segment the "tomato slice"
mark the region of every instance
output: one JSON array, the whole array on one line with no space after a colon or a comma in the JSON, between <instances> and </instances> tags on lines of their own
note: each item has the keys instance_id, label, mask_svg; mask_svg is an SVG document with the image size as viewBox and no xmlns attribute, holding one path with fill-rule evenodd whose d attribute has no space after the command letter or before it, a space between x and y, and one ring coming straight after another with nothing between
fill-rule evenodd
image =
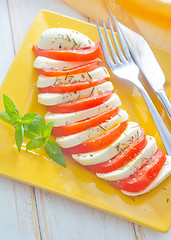
<instances>
[{"instance_id":1,"label":"tomato slice","mask_svg":"<svg viewBox=\"0 0 171 240\"><path fill-rule=\"evenodd\" d=\"M46 106L47 111L54 113L68 113L75 112L88 109L88 108L92 108L97 106L100 105L108 100L112 95L112 91L110 91L103 94L95 96L91 96L86 98L84 98L77 100L64 103L56 105L48 106Z\"/></svg>"},{"instance_id":2,"label":"tomato slice","mask_svg":"<svg viewBox=\"0 0 171 240\"><path fill-rule=\"evenodd\" d=\"M90 61L83 65L73 68L60 71L57 69L49 69L43 68L39 69L41 73L42 74L48 76L61 76L72 75L82 73L88 72L92 71L98 67L98 64L100 60L99 59L95 59L95 60Z\"/></svg>"},{"instance_id":3,"label":"tomato slice","mask_svg":"<svg viewBox=\"0 0 171 240\"><path fill-rule=\"evenodd\" d=\"M108 173L113 171L125 165L131 161L133 159L144 149L147 144L147 140L145 136L144 135L144 131L142 130L141 134L137 141L132 142L126 149L118 154L113 158L105 162L94 165L92 165L86 166L87 169L93 173Z\"/></svg>"},{"instance_id":4,"label":"tomato slice","mask_svg":"<svg viewBox=\"0 0 171 240\"><path fill-rule=\"evenodd\" d=\"M111 109L102 113L91 118L88 118L85 120L62 126L57 127L53 127L52 132L52 136L56 137L67 136L81 132L98 125L115 116L118 112L118 107Z\"/></svg>"},{"instance_id":5,"label":"tomato slice","mask_svg":"<svg viewBox=\"0 0 171 240\"><path fill-rule=\"evenodd\" d=\"M152 156L152 157L145 162L145 163L139 170L129 177L125 179L118 181L111 182L110 184L116 188L127 191L132 192L138 192L143 190L147 188L157 176L158 175L166 160L166 156L162 151L158 149Z\"/></svg>"},{"instance_id":6,"label":"tomato slice","mask_svg":"<svg viewBox=\"0 0 171 240\"><path fill-rule=\"evenodd\" d=\"M82 49L64 50L58 49L60 50L49 50L51 49L46 50L38 48L36 44L34 45L33 46L33 50L38 56L42 56L53 59L57 60L70 61L87 61L92 60L99 57L102 53L102 49L99 41L96 41L94 46L92 47Z\"/></svg>"},{"instance_id":7,"label":"tomato slice","mask_svg":"<svg viewBox=\"0 0 171 240\"><path fill-rule=\"evenodd\" d=\"M62 149L62 151L67 153L68 154L78 154L92 152L97 151L101 149L105 148L108 146L118 138L123 133L127 126L127 121L118 124L113 128L107 131L106 133L91 139L84 142L83 143L73 147L66 149Z\"/></svg>"},{"instance_id":8,"label":"tomato slice","mask_svg":"<svg viewBox=\"0 0 171 240\"><path fill-rule=\"evenodd\" d=\"M107 78L102 78L100 79L96 79L88 81L83 82L79 82L70 84L59 84L47 87L41 88L39 88L40 93L63 93L77 91L86 89L92 87L96 86L105 82L109 79Z\"/></svg>"}]
</instances>

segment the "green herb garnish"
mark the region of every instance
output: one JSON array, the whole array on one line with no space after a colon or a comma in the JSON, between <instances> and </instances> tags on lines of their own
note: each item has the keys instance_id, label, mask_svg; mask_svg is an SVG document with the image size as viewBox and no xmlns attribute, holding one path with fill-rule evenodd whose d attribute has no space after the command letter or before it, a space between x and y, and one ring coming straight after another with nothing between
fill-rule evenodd
<instances>
[{"instance_id":1,"label":"green herb garnish","mask_svg":"<svg viewBox=\"0 0 171 240\"><path fill-rule=\"evenodd\" d=\"M106 129L100 125L99 126L102 130L106 131Z\"/></svg>"},{"instance_id":2,"label":"green herb garnish","mask_svg":"<svg viewBox=\"0 0 171 240\"><path fill-rule=\"evenodd\" d=\"M91 80L92 78L91 76L88 71L87 74L88 75Z\"/></svg>"},{"instance_id":3,"label":"green herb garnish","mask_svg":"<svg viewBox=\"0 0 171 240\"><path fill-rule=\"evenodd\" d=\"M60 165L64 167L66 167L64 156L60 148L56 142L51 140L50 139L52 129L54 122L49 122L46 126L46 124L40 114L34 113L27 113L23 116L20 115L18 109L10 98L4 94L3 99L5 111L1 112L0 113L0 119L7 123L12 124L15 128L15 139L18 150L20 152L23 141L24 138L29 139L29 141L26 145L26 150L31 150L39 148L43 146L45 146L45 150L48 156L54 161Z\"/></svg>"},{"instance_id":4,"label":"green herb garnish","mask_svg":"<svg viewBox=\"0 0 171 240\"><path fill-rule=\"evenodd\" d=\"M93 87L90 95L91 97L94 91L95 87Z\"/></svg>"},{"instance_id":5,"label":"green herb garnish","mask_svg":"<svg viewBox=\"0 0 171 240\"><path fill-rule=\"evenodd\" d=\"M68 41L71 42L71 40L68 34L67 35Z\"/></svg>"},{"instance_id":6,"label":"green herb garnish","mask_svg":"<svg viewBox=\"0 0 171 240\"><path fill-rule=\"evenodd\" d=\"M67 73L64 80L66 81L68 77L68 73Z\"/></svg>"},{"instance_id":7,"label":"green herb garnish","mask_svg":"<svg viewBox=\"0 0 171 240\"><path fill-rule=\"evenodd\" d=\"M78 45L73 37L72 39L74 43L74 44L71 49L71 50L75 48L74 47Z\"/></svg>"}]
</instances>

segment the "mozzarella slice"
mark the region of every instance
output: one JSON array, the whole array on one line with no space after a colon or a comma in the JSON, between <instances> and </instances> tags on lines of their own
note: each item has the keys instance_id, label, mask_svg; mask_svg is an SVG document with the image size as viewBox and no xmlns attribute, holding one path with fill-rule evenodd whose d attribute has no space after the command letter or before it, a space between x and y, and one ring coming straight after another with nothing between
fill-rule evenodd
<instances>
[{"instance_id":1,"label":"mozzarella slice","mask_svg":"<svg viewBox=\"0 0 171 240\"><path fill-rule=\"evenodd\" d=\"M82 48L94 46L94 43L88 37L81 33L77 31L71 29L63 28L51 28L46 30L41 34L41 36L37 43L38 48L43 49L69 49Z\"/></svg>"},{"instance_id":2,"label":"mozzarella slice","mask_svg":"<svg viewBox=\"0 0 171 240\"><path fill-rule=\"evenodd\" d=\"M79 133L64 137L60 137L56 138L56 141L60 147L65 148L69 148L85 142L85 141L95 137L100 134L105 133L106 133L106 131L116 124L127 120L128 119L128 115L125 110L120 109L119 113L115 116L109 120L96 127L94 127Z\"/></svg>"},{"instance_id":3,"label":"mozzarella slice","mask_svg":"<svg viewBox=\"0 0 171 240\"><path fill-rule=\"evenodd\" d=\"M150 191L154 188L156 187L162 182L169 176L171 175L171 156L166 156L167 158L166 162L155 179L152 182L145 190L138 192L130 192L122 190L121 190L125 195L132 196L136 196L144 194Z\"/></svg>"},{"instance_id":4,"label":"mozzarella slice","mask_svg":"<svg viewBox=\"0 0 171 240\"><path fill-rule=\"evenodd\" d=\"M121 150L122 149L126 147L130 142L131 141L135 140L139 137L141 130L140 126L136 123L132 122L129 122L126 130L121 135L118 139L109 146L99 151L81 154L73 154L72 157L81 164L84 165L92 165L104 162L109 160L118 154Z\"/></svg>"},{"instance_id":5,"label":"mozzarella slice","mask_svg":"<svg viewBox=\"0 0 171 240\"><path fill-rule=\"evenodd\" d=\"M79 62L77 61L73 62L69 61L71 62L56 60L40 56L38 56L34 62L34 67L38 69L44 68L51 69L58 69L60 71L73 68L80 66L85 64L85 62Z\"/></svg>"},{"instance_id":6,"label":"mozzarella slice","mask_svg":"<svg viewBox=\"0 0 171 240\"><path fill-rule=\"evenodd\" d=\"M140 154L129 163L123 167L117 170L107 173L103 174L97 173L95 174L100 178L104 179L108 181L117 181L122 179L127 178L138 170L146 161L149 158L157 151L157 146L156 142L154 138L150 136L146 136L148 141L147 145L146 146L140 153Z\"/></svg>"},{"instance_id":7,"label":"mozzarella slice","mask_svg":"<svg viewBox=\"0 0 171 240\"><path fill-rule=\"evenodd\" d=\"M67 102L76 100L91 96L92 95L97 95L102 94L106 92L111 91L114 89L113 84L109 81L107 81L99 85L89 88L79 91L72 92L68 93L61 93L63 94L57 93L42 93L38 95L38 102L47 106L54 105Z\"/></svg>"},{"instance_id":8,"label":"mozzarella slice","mask_svg":"<svg viewBox=\"0 0 171 240\"><path fill-rule=\"evenodd\" d=\"M57 77L50 77L43 75L39 75L37 83L37 87L40 88L42 88L52 86L59 84L66 84L78 82L90 81L96 79L105 78L109 78L110 76L106 68L102 67L100 67L90 72L80 74L72 75Z\"/></svg>"},{"instance_id":9,"label":"mozzarella slice","mask_svg":"<svg viewBox=\"0 0 171 240\"><path fill-rule=\"evenodd\" d=\"M113 93L111 97L104 103L98 106L86 110L80 111L74 113L58 114L53 114L49 112L45 115L46 124L47 123L53 120L54 124L54 127L62 126L63 125L80 121L85 119L90 118L108 110L112 108L117 107L121 105L121 102L117 94Z\"/></svg>"}]
</instances>

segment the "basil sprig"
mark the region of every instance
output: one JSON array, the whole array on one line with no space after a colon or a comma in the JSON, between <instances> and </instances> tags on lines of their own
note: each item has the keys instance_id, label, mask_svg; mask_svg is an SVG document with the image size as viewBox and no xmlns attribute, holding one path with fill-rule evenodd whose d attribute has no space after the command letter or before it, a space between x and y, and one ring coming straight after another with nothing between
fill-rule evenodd
<instances>
[{"instance_id":1,"label":"basil sprig","mask_svg":"<svg viewBox=\"0 0 171 240\"><path fill-rule=\"evenodd\" d=\"M4 94L3 99L5 111L1 112L0 113L0 119L7 123L12 124L15 128L15 139L18 150L20 152L24 137L25 138L30 139L26 146L26 150L31 150L39 148L43 146L45 146L45 150L48 156L54 161L60 165L64 167L66 167L65 159L63 154L60 148L56 142L51 140L50 139L52 129L53 125L53 122L50 122L46 125L41 115L36 113L27 113L23 116L20 115L18 109L10 98Z\"/></svg>"}]
</instances>

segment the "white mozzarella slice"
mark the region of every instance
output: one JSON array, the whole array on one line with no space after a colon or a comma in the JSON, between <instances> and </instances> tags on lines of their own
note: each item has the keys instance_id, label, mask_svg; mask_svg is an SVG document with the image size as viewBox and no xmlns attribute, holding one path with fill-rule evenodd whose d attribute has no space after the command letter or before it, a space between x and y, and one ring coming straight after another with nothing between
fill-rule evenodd
<instances>
[{"instance_id":1,"label":"white mozzarella slice","mask_svg":"<svg viewBox=\"0 0 171 240\"><path fill-rule=\"evenodd\" d=\"M37 43L38 48L43 49L67 49L84 48L94 46L94 43L88 37L81 33L77 31L71 29L63 28L51 28L46 30L41 34L41 35Z\"/></svg>"},{"instance_id":2,"label":"white mozzarella slice","mask_svg":"<svg viewBox=\"0 0 171 240\"><path fill-rule=\"evenodd\" d=\"M96 127L91 128L82 132L75 134L69 136L61 137L56 138L56 141L60 147L64 148L68 148L73 147L86 141L87 140L88 140L95 137L100 134L106 133L106 131L116 124L127 120L128 119L128 115L127 112L121 109L120 108L119 114L115 116L109 120Z\"/></svg>"},{"instance_id":3,"label":"white mozzarella slice","mask_svg":"<svg viewBox=\"0 0 171 240\"><path fill-rule=\"evenodd\" d=\"M111 97L104 103L100 105L86 110L80 111L74 113L58 114L53 114L49 112L45 115L45 119L47 123L51 121L55 122L54 123L54 127L62 126L63 125L76 122L89 118L93 117L99 114L115 107L119 107L121 104L121 102L117 94L113 93Z\"/></svg>"},{"instance_id":4,"label":"white mozzarella slice","mask_svg":"<svg viewBox=\"0 0 171 240\"><path fill-rule=\"evenodd\" d=\"M167 158L166 162L155 179L152 182L145 190L137 192L130 192L122 190L121 190L125 195L132 196L136 196L144 194L150 191L156 187L162 182L169 176L171 175L171 156L166 156Z\"/></svg>"},{"instance_id":5,"label":"white mozzarella slice","mask_svg":"<svg viewBox=\"0 0 171 240\"><path fill-rule=\"evenodd\" d=\"M38 56L34 62L34 67L38 69L44 68L51 69L58 69L60 71L68 69L77 67L82 65L86 63L82 62L78 62L78 61L73 62L69 61L71 62L56 60L40 56Z\"/></svg>"},{"instance_id":6,"label":"white mozzarella slice","mask_svg":"<svg viewBox=\"0 0 171 240\"><path fill-rule=\"evenodd\" d=\"M92 165L104 162L105 161L107 161L111 159L118 154L121 150L122 149L129 145L130 141L136 140L139 137L141 130L140 126L136 123L132 122L129 122L126 130L121 135L118 139L109 146L108 147L98 151L94 152L87 153L81 154L73 154L72 157L81 164L84 165Z\"/></svg>"},{"instance_id":7,"label":"white mozzarella slice","mask_svg":"<svg viewBox=\"0 0 171 240\"><path fill-rule=\"evenodd\" d=\"M96 95L102 94L106 92L111 91L114 89L113 84L109 81L107 81L99 85L89 88L79 91L72 92L66 93L40 93L38 96L38 102L47 106L54 105L71 101L84 98L93 95L98 96Z\"/></svg>"},{"instance_id":8,"label":"white mozzarella slice","mask_svg":"<svg viewBox=\"0 0 171 240\"><path fill-rule=\"evenodd\" d=\"M57 77L50 77L43 75L39 75L37 83L37 87L40 88L42 88L52 86L59 84L65 84L79 82L90 81L96 79L105 78L109 78L110 76L106 68L102 67L100 67L90 72L80 74L72 75Z\"/></svg>"},{"instance_id":9,"label":"white mozzarella slice","mask_svg":"<svg viewBox=\"0 0 171 240\"><path fill-rule=\"evenodd\" d=\"M146 136L148 142L146 146L140 153L137 157L136 157L129 163L123 167L117 170L107 173L103 174L97 173L95 174L100 178L104 179L108 181L116 181L127 178L138 170L147 160L149 158L157 151L157 146L156 142L154 138L150 136Z\"/></svg>"}]
</instances>

